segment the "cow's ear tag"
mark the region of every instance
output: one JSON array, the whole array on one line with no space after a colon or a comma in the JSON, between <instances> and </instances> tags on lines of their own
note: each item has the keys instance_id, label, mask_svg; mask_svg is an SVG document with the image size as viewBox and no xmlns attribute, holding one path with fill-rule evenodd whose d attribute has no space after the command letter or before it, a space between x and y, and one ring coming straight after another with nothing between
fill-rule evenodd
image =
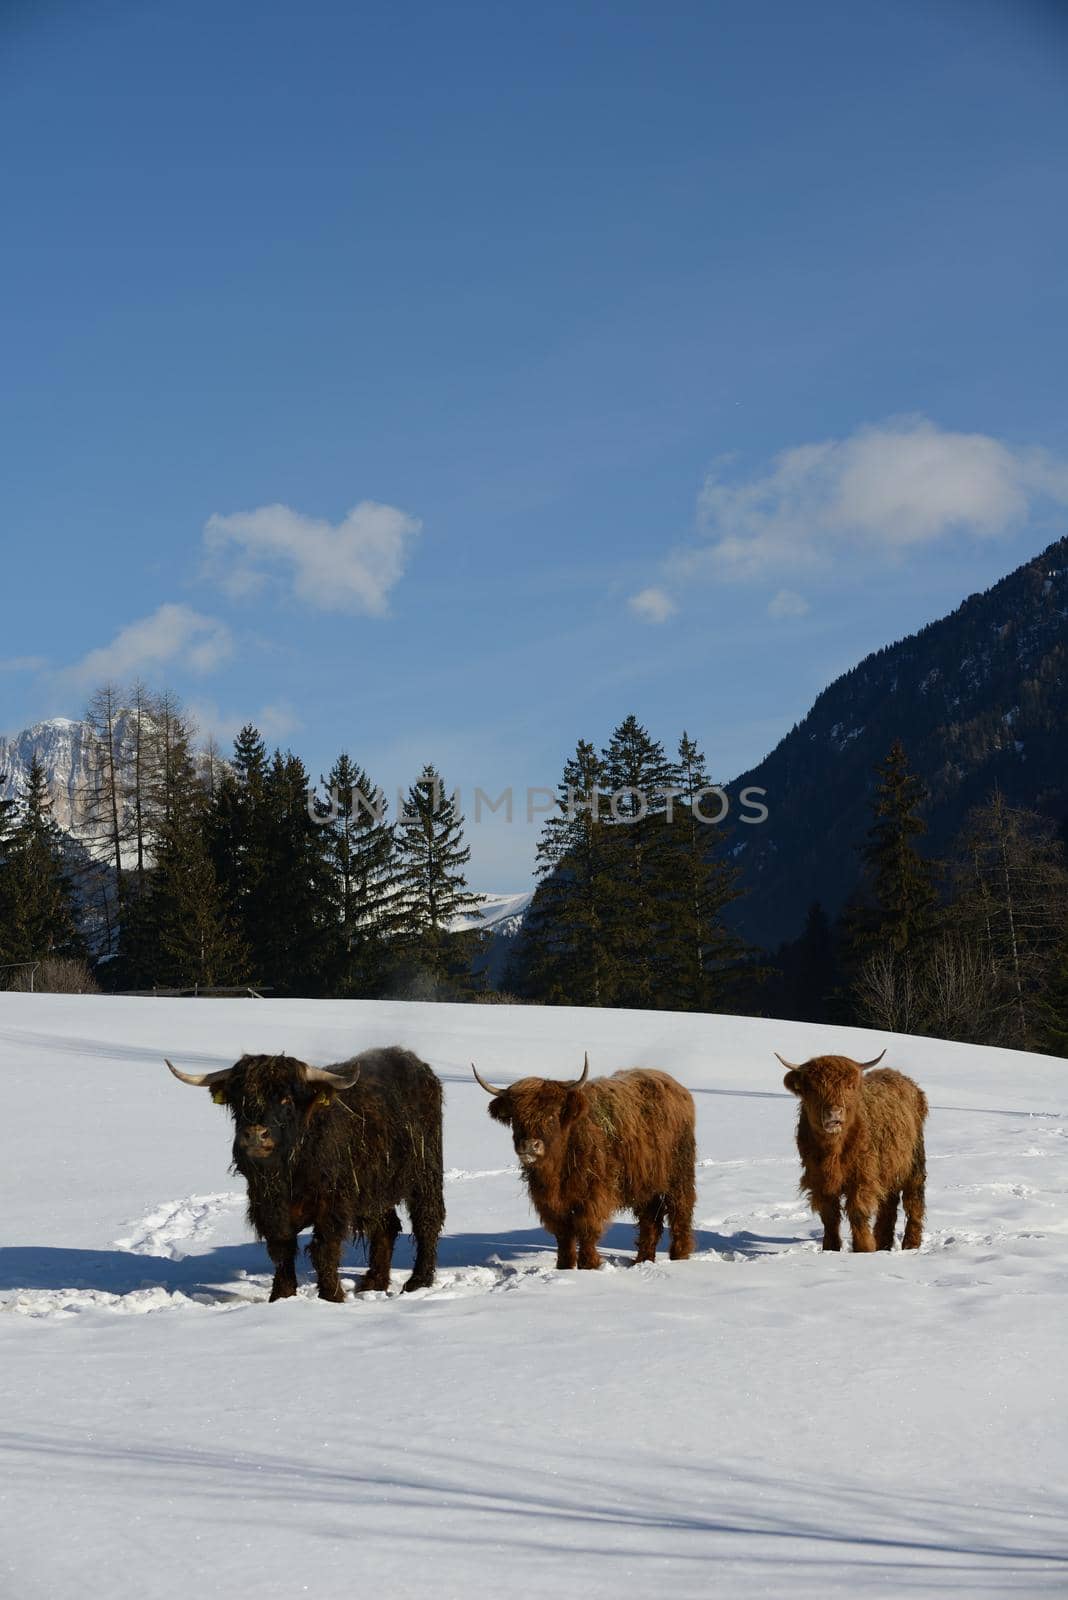
<instances>
[{"instance_id":1,"label":"cow's ear tag","mask_svg":"<svg viewBox=\"0 0 1068 1600\"><path fill-rule=\"evenodd\" d=\"M226 1099L225 1091L220 1087L214 1087L211 1092L211 1097L214 1103L221 1105L225 1103Z\"/></svg>"},{"instance_id":2,"label":"cow's ear tag","mask_svg":"<svg viewBox=\"0 0 1068 1600\"><path fill-rule=\"evenodd\" d=\"M316 1097L314 1104L318 1106L326 1106L330 1104L331 1096L330 1092L326 1090L321 1090Z\"/></svg>"}]
</instances>

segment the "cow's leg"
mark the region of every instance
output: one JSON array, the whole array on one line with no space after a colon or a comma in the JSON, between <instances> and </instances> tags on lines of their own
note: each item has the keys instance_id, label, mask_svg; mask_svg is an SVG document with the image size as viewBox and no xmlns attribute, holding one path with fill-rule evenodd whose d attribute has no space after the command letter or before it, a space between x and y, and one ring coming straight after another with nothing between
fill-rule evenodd
<instances>
[{"instance_id":1,"label":"cow's leg","mask_svg":"<svg viewBox=\"0 0 1068 1600\"><path fill-rule=\"evenodd\" d=\"M275 1269L271 1292L269 1298L271 1302L294 1296L297 1291L296 1262L297 1240L295 1236L284 1239L270 1239L266 1241L268 1252Z\"/></svg>"},{"instance_id":2,"label":"cow's leg","mask_svg":"<svg viewBox=\"0 0 1068 1600\"><path fill-rule=\"evenodd\" d=\"M696 1153L692 1136L684 1142L678 1153L672 1184L666 1198L671 1237L669 1256L671 1260L686 1260L692 1253L695 1243L692 1228L693 1211L696 1204L695 1163Z\"/></svg>"},{"instance_id":3,"label":"cow's leg","mask_svg":"<svg viewBox=\"0 0 1068 1600\"><path fill-rule=\"evenodd\" d=\"M603 1260L597 1250L597 1243L604 1230L606 1219L587 1215L580 1215L575 1221L578 1250L578 1268L589 1270L599 1268Z\"/></svg>"},{"instance_id":4,"label":"cow's leg","mask_svg":"<svg viewBox=\"0 0 1068 1600\"><path fill-rule=\"evenodd\" d=\"M576 1234L573 1226L569 1221L563 1223L554 1231L557 1242L557 1254L556 1267L560 1270L572 1270L576 1268L577 1256Z\"/></svg>"},{"instance_id":5,"label":"cow's leg","mask_svg":"<svg viewBox=\"0 0 1068 1600\"><path fill-rule=\"evenodd\" d=\"M846 1191L846 1211L850 1225L852 1237L852 1248L854 1252L863 1253L876 1251L876 1243L871 1227L871 1217L876 1207L875 1196L865 1193Z\"/></svg>"},{"instance_id":6,"label":"cow's leg","mask_svg":"<svg viewBox=\"0 0 1068 1600\"><path fill-rule=\"evenodd\" d=\"M658 1195L637 1211L638 1225L636 1263L655 1260L656 1251L663 1233L666 1196Z\"/></svg>"},{"instance_id":7,"label":"cow's leg","mask_svg":"<svg viewBox=\"0 0 1068 1600\"><path fill-rule=\"evenodd\" d=\"M368 1250L368 1268L358 1285L357 1292L384 1291L389 1289L392 1258L395 1241L401 1230L401 1223L396 1211L392 1209L367 1225Z\"/></svg>"},{"instance_id":8,"label":"cow's leg","mask_svg":"<svg viewBox=\"0 0 1068 1600\"><path fill-rule=\"evenodd\" d=\"M339 1277L340 1260L342 1239L340 1235L333 1232L323 1232L316 1226L308 1252L316 1273L319 1298L339 1304L345 1300L345 1292Z\"/></svg>"},{"instance_id":9,"label":"cow's leg","mask_svg":"<svg viewBox=\"0 0 1068 1600\"><path fill-rule=\"evenodd\" d=\"M412 1273L403 1287L406 1292L431 1286L434 1280L438 1240L444 1224L445 1214L440 1184L431 1180L411 1197L408 1204L416 1250Z\"/></svg>"},{"instance_id":10,"label":"cow's leg","mask_svg":"<svg viewBox=\"0 0 1068 1600\"><path fill-rule=\"evenodd\" d=\"M876 1250L892 1250L894 1245L899 1199L899 1191L893 1188L880 1201L876 1216L874 1232Z\"/></svg>"},{"instance_id":11,"label":"cow's leg","mask_svg":"<svg viewBox=\"0 0 1068 1600\"><path fill-rule=\"evenodd\" d=\"M925 1213L925 1189L926 1175L924 1135L921 1130L914 1153L912 1170L901 1192L906 1220L902 1249L918 1249L922 1241L922 1232Z\"/></svg>"},{"instance_id":12,"label":"cow's leg","mask_svg":"<svg viewBox=\"0 0 1068 1600\"><path fill-rule=\"evenodd\" d=\"M837 1196L825 1197L820 1204L819 1212L824 1228L824 1234L822 1246L823 1251L841 1251L841 1198Z\"/></svg>"}]
</instances>

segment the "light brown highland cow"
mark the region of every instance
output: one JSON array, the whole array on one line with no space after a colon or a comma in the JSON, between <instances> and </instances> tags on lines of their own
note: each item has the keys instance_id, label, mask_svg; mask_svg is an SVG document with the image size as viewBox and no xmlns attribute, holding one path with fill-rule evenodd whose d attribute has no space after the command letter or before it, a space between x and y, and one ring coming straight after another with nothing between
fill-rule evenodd
<instances>
[{"instance_id":1,"label":"light brown highland cow","mask_svg":"<svg viewBox=\"0 0 1068 1600\"><path fill-rule=\"evenodd\" d=\"M595 1269L602 1263L596 1244L615 1211L631 1210L638 1220L637 1262L654 1260L666 1218L671 1228L670 1259L684 1260L693 1252L692 1214L695 1203L695 1107L691 1094L669 1074L657 1070L631 1069L588 1081L588 1057L581 1076L569 1082L529 1077L501 1089L483 1080L475 1069L476 1080L491 1096L489 1116L511 1127L515 1148L532 1202L545 1229L557 1238L557 1268Z\"/></svg>"},{"instance_id":2,"label":"light brown highland cow","mask_svg":"<svg viewBox=\"0 0 1068 1600\"><path fill-rule=\"evenodd\" d=\"M928 1109L926 1097L913 1080L892 1069L873 1070L886 1052L864 1064L839 1056L821 1056L799 1066L777 1057L788 1070L783 1085L801 1099L797 1129L797 1145L802 1165L801 1189L824 1224L823 1250L841 1250L840 1224L843 1199L851 1228L853 1251L892 1250L899 1202L903 1203L906 1220L903 1249L920 1247L925 1205L925 1164L924 1123Z\"/></svg>"}]
</instances>

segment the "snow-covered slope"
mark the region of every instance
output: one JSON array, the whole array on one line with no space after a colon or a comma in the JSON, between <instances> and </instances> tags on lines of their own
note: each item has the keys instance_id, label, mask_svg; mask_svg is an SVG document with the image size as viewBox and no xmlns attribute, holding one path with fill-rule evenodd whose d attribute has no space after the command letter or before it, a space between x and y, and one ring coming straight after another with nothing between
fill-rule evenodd
<instances>
[{"instance_id":1,"label":"snow-covered slope","mask_svg":"<svg viewBox=\"0 0 1068 1600\"><path fill-rule=\"evenodd\" d=\"M512 937L519 931L533 896L534 890L509 894L486 893L481 895L481 903L470 912L456 918L452 924L453 931L462 931L475 928L490 932L498 936Z\"/></svg>"},{"instance_id":2,"label":"snow-covered slope","mask_svg":"<svg viewBox=\"0 0 1068 1600\"><path fill-rule=\"evenodd\" d=\"M1068 1580L1064 1344L1068 1291L1068 1067L1037 1057L758 1020L531 1008L319 1002L126 1000L1 994L0 1343L4 1594L150 1600L378 1596L664 1596L1055 1595ZM187 1069L227 1064L244 1048L283 1048L323 1062L393 1039L422 1051L446 1080L447 1229L438 1284L426 1293L323 1305L309 1295L269 1307L265 1253L245 1232L240 1182L228 1174L228 1121L205 1093L177 1085L161 1064L164 1051ZM496 1078L576 1071L587 1048L595 1072L641 1063L669 1068L694 1089L699 1112L699 1255L685 1263L629 1267L630 1223L609 1234L610 1265L598 1274L559 1273L520 1187L506 1130L491 1122L467 1063ZM821 1256L815 1223L797 1199L793 1108L771 1049L801 1057L824 1045L870 1056L887 1041L891 1063L914 1073L931 1096L929 1234L920 1253Z\"/></svg>"}]
</instances>

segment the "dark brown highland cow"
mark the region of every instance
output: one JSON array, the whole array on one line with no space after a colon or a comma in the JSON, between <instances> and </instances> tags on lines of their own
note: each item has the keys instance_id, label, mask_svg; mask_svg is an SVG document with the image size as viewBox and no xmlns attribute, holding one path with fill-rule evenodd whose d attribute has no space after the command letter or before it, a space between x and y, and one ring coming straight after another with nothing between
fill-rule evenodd
<instances>
[{"instance_id":1,"label":"dark brown highland cow","mask_svg":"<svg viewBox=\"0 0 1068 1600\"><path fill-rule=\"evenodd\" d=\"M437 1243L444 1221L442 1182L442 1089L432 1069L407 1049L375 1048L324 1070L284 1055L245 1055L231 1068L200 1075L184 1074L167 1062L171 1072L185 1083L210 1088L215 1101L228 1107L236 1125L232 1163L248 1184L248 1221L266 1245L275 1269L271 1301L295 1295L297 1236L304 1228L314 1229L309 1251L322 1299L339 1302L346 1298L339 1277L340 1248L349 1237L366 1238L370 1257L359 1291L388 1289L394 1243L402 1227L395 1207L403 1202L409 1214L416 1245L414 1268L403 1289L429 1287L434 1277Z\"/></svg>"},{"instance_id":2,"label":"dark brown highland cow","mask_svg":"<svg viewBox=\"0 0 1068 1600\"><path fill-rule=\"evenodd\" d=\"M872 1071L885 1053L863 1064L841 1056L822 1056L796 1066L777 1056L788 1069L783 1085L801 1099L796 1138L802 1165L801 1189L824 1224L823 1250L841 1250L840 1224L843 1198L850 1225L853 1251L892 1250L899 1202L903 1202L906 1220L903 1249L920 1247L925 1205L925 1162L924 1125L929 1103L914 1081L891 1068Z\"/></svg>"},{"instance_id":3,"label":"dark brown highland cow","mask_svg":"<svg viewBox=\"0 0 1068 1600\"><path fill-rule=\"evenodd\" d=\"M631 1210L638 1219L637 1261L653 1261L667 1216L671 1232L670 1259L686 1259L693 1249L692 1214L695 1201L695 1105L689 1092L666 1072L636 1068L588 1081L588 1056L581 1077L570 1082L527 1077L506 1088L495 1088L475 1073L476 1081L493 1097L488 1114L512 1128L513 1141L533 1204L545 1229L557 1238L557 1268L593 1269L602 1263L596 1244L615 1211Z\"/></svg>"}]
</instances>

